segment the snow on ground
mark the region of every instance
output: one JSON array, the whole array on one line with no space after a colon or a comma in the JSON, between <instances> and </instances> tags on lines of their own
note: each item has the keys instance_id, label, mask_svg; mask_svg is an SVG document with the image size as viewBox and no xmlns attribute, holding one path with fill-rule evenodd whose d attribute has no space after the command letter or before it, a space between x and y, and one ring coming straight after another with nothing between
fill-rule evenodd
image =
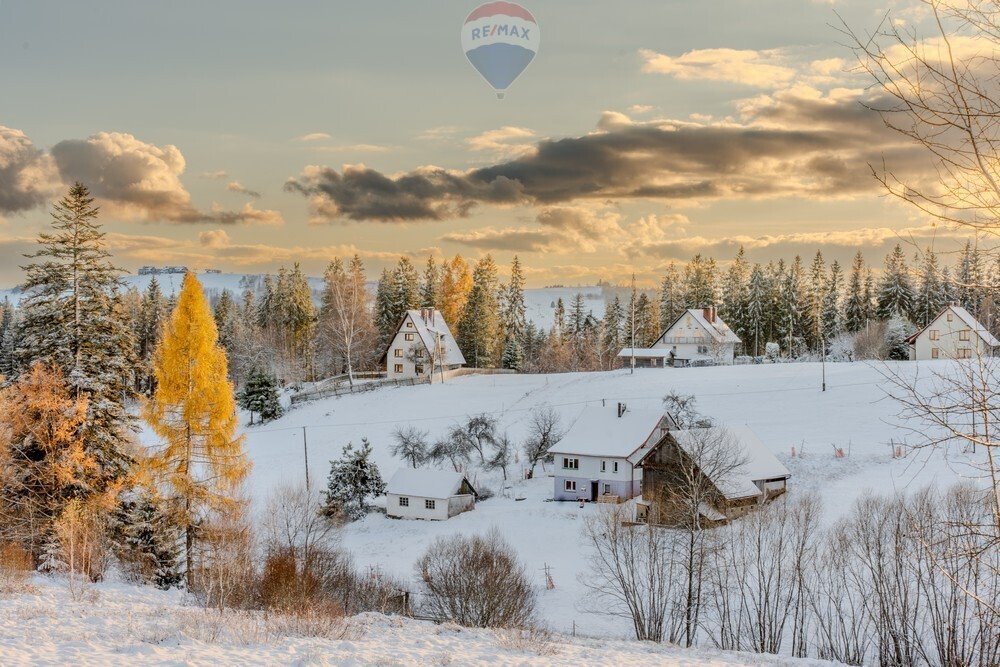
<instances>
[{"instance_id":1,"label":"snow on ground","mask_svg":"<svg viewBox=\"0 0 1000 667\"><path fill-rule=\"evenodd\" d=\"M286 484L300 484L305 480L303 425L306 429L311 484L317 492L325 486L330 460L338 458L344 445L367 436L374 447L374 457L386 480L404 463L390 455L394 427L411 424L429 432L431 441L463 418L482 412L495 413L503 429L519 442L524 438L531 409L547 403L559 412L566 427L588 408L622 401L636 408L656 408L670 389L697 395L699 410L724 424L750 426L770 450L791 470L790 493L813 491L821 495L829 521L849 511L853 500L866 489L888 492L932 484L949 484L968 474L968 456L956 450L946 453L924 450L893 460L890 443L913 437L894 420L899 408L887 395L883 364L826 364L828 392L820 392L821 365L812 363L679 369L641 369L631 376L627 370L599 373L459 377L442 384L391 388L303 404L271 424L246 428L246 447L254 463L250 490L259 512L271 490ZM499 529L516 548L539 587L539 604L542 618L552 630L569 633L574 627L584 634L612 637L630 636L630 624L623 619L584 611L581 601L585 592L577 579L586 567L581 523L596 507L552 502L553 480L544 473L529 481L516 483L503 497L500 477L473 469L469 474L474 486L498 492L496 497L478 504L475 510L444 522L400 521L376 513L344 529L343 545L352 552L359 566L380 568L416 585L412 564L437 536ZM543 570L551 567L555 590L544 590ZM921 362L922 369L946 364L954 362ZM847 458L834 458L834 446L844 449ZM918 365L904 363L893 367L910 370ZM520 464L510 476L523 477ZM791 458L792 446L803 456Z\"/></svg>"},{"instance_id":2,"label":"snow on ground","mask_svg":"<svg viewBox=\"0 0 1000 667\"><path fill-rule=\"evenodd\" d=\"M710 649L688 650L654 644L551 636L551 640L521 642L511 633L466 629L367 613L349 620L342 639L304 638L256 615L223 615L186 605L182 594L116 584L98 584L76 599L69 595L66 584L54 578L35 577L33 591L0 599L0 664L9 667L20 665L337 665L342 667L435 665L488 666L569 666L611 664L623 667L653 665L697 667L755 665L828 665L832 663L715 651Z\"/></svg>"}]
</instances>

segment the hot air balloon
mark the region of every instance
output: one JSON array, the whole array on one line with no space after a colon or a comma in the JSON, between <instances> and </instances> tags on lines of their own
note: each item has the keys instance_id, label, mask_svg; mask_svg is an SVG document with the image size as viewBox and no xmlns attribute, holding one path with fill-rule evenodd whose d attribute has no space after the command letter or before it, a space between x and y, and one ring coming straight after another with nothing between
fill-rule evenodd
<instances>
[{"instance_id":1,"label":"hot air balloon","mask_svg":"<svg viewBox=\"0 0 1000 667\"><path fill-rule=\"evenodd\" d=\"M485 3L469 14L462 29L462 47L470 62L496 92L498 98L503 99L506 90L531 63L538 51L540 35L539 28L532 14L520 5L509 2L498 1Z\"/></svg>"}]
</instances>

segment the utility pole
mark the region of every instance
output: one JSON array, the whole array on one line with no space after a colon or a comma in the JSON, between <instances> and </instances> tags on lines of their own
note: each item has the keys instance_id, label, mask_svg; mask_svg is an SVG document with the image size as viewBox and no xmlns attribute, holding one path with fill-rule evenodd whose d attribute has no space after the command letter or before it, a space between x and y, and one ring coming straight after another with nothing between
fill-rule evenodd
<instances>
[{"instance_id":1,"label":"utility pole","mask_svg":"<svg viewBox=\"0 0 1000 667\"><path fill-rule=\"evenodd\" d=\"M635 310L636 302L636 296L635 275L633 272L632 277L631 313L631 345L630 370L630 374L634 374L635 366L635 348L636 344L635 335L635 320L636 314Z\"/></svg>"},{"instance_id":2,"label":"utility pole","mask_svg":"<svg viewBox=\"0 0 1000 667\"><path fill-rule=\"evenodd\" d=\"M309 466L308 459L307 434L307 427L303 425L302 430L305 473L306 490L309 491L310 487Z\"/></svg>"},{"instance_id":3,"label":"utility pole","mask_svg":"<svg viewBox=\"0 0 1000 667\"><path fill-rule=\"evenodd\" d=\"M825 340L825 336L821 336L822 344L822 354L821 358L822 376L822 392L826 391L825 365L826 349Z\"/></svg>"}]
</instances>

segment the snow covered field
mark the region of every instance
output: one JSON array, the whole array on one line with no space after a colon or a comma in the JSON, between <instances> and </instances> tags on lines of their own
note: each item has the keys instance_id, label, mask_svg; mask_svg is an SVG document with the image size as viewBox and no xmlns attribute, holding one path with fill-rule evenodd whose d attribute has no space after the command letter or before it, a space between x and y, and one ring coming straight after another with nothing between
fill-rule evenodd
<instances>
[{"instance_id":1,"label":"snow covered field","mask_svg":"<svg viewBox=\"0 0 1000 667\"><path fill-rule=\"evenodd\" d=\"M37 577L34 592L0 599L0 664L9 667L24 665L336 665L340 667L481 666L551 666L614 665L622 667L664 665L693 667L757 665L821 666L832 663L713 651L709 649L687 650L652 644L551 636L549 641L522 641L510 632L466 629L367 613L349 620L341 640L300 637L278 623L268 623L259 615L223 615L186 605L181 593L111 584L98 585L87 591L88 601L74 601L64 584L56 579Z\"/></svg>"},{"instance_id":2,"label":"snow covered field","mask_svg":"<svg viewBox=\"0 0 1000 667\"><path fill-rule=\"evenodd\" d=\"M890 442L903 442L909 434L894 421L898 406L885 394L884 364L827 364L828 392L820 392L820 364L792 364L682 369L655 369L557 375L466 376L440 385L395 388L304 404L266 426L248 428L246 446L254 462L250 489L258 510L275 487L304 482L303 425L306 429L311 483L317 492L324 486L330 460L340 457L342 446L366 436L373 443L375 459L387 480L403 463L390 455L394 427L409 424L428 431L432 440L458 421L480 412L492 412L515 441L523 440L530 411L542 404L552 405L567 426L585 410L622 401L634 407L656 408L669 389L697 395L699 410L725 424L749 426L791 471L790 492L816 491L822 498L828 521L844 513L864 489L888 492L932 484L950 484L968 474L969 455L958 452L912 451L903 459L892 459ZM581 537L583 519L597 508L550 502L553 481L544 473L503 493L500 476L472 470L470 476L474 486L491 488L498 496L478 504L475 510L444 522L397 521L376 513L344 529L343 545L353 553L359 567L374 566L408 581L414 581L413 563L437 536L499 529L516 548L539 586L539 606L543 620L553 631L609 637L629 637L630 625L624 619L587 612L582 606L583 589L577 578L585 568L585 550ZM543 567L550 567L556 588L544 590ZM834 458L834 446L847 452L847 458ZM791 458L792 446L801 455Z\"/></svg>"}]
</instances>

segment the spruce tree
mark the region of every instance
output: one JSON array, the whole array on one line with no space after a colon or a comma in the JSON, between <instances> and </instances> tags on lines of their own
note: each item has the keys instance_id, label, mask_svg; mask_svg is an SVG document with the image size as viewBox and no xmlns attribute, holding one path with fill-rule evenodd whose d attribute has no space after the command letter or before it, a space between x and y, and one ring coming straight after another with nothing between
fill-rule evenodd
<instances>
[{"instance_id":1,"label":"spruce tree","mask_svg":"<svg viewBox=\"0 0 1000 667\"><path fill-rule=\"evenodd\" d=\"M372 448L367 438L363 438L360 449L355 449L352 443L344 447L342 457L336 461L331 461L331 466L325 498L321 511L324 516L331 519L345 518L349 520L357 520L363 518L368 511L367 499L381 496L385 491L385 485L377 465L371 460Z\"/></svg>"},{"instance_id":2,"label":"spruce tree","mask_svg":"<svg viewBox=\"0 0 1000 667\"><path fill-rule=\"evenodd\" d=\"M981 256L978 247L973 245L971 241L967 241L962 251L955 277L956 292L955 299L959 305L969 311L974 317L978 317L981 302L985 295L985 280L983 274Z\"/></svg>"},{"instance_id":3,"label":"spruce tree","mask_svg":"<svg viewBox=\"0 0 1000 667\"><path fill-rule=\"evenodd\" d=\"M830 275L826 285L821 316L821 331L828 348L830 342L841 332L842 322L840 306L842 276L839 262L834 261L831 267Z\"/></svg>"},{"instance_id":4,"label":"spruce tree","mask_svg":"<svg viewBox=\"0 0 1000 667\"><path fill-rule=\"evenodd\" d=\"M573 298L570 308L567 321L567 334L575 338L582 336L587 315L585 300L583 294L578 292Z\"/></svg>"},{"instance_id":5,"label":"spruce tree","mask_svg":"<svg viewBox=\"0 0 1000 667\"><path fill-rule=\"evenodd\" d=\"M878 294L877 314L880 319L887 320L894 317L910 319L914 310L914 295L904 254L898 243L886 259L883 275L879 285Z\"/></svg>"},{"instance_id":6,"label":"spruce tree","mask_svg":"<svg viewBox=\"0 0 1000 667\"><path fill-rule=\"evenodd\" d=\"M417 271L408 257L402 256L399 261L393 273L393 282L395 294L394 311L397 320L401 318L407 310L416 309L420 307L422 301L420 283Z\"/></svg>"},{"instance_id":7,"label":"spruce tree","mask_svg":"<svg viewBox=\"0 0 1000 667\"><path fill-rule=\"evenodd\" d=\"M747 337L744 341L744 345L750 352L752 356L760 356L767 341L766 320L766 312L770 299L770 286L762 268L759 264L755 264L751 272L748 286L746 314Z\"/></svg>"},{"instance_id":8,"label":"spruce tree","mask_svg":"<svg viewBox=\"0 0 1000 667\"><path fill-rule=\"evenodd\" d=\"M138 491L124 494L110 520L112 537L119 559L132 579L158 587L165 590L179 585L183 579L179 566L180 556L180 533L176 525L172 522L169 510L163 501L148 491Z\"/></svg>"},{"instance_id":9,"label":"spruce tree","mask_svg":"<svg viewBox=\"0 0 1000 667\"><path fill-rule=\"evenodd\" d=\"M525 281L519 258L515 255L512 261L510 281L502 290L501 301L501 327L505 341L516 340L519 345L522 343L526 324L526 307L524 293Z\"/></svg>"},{"instance_id":10,"label":"spruce tree","mask_svg":"<svg viewBox=\"0 0 1000 667\"><path fill-rule=\"evenodd\" d=\"M684 293L683 285L678 270L672 261L667 267L661 284L660 299L660 327L661 331L672 325L685 310Z\"/></svg>"},{"instance_id":11,"label":"spruce tree","mask_svg":"<svg viewBox=\"0 0 1000 667\"><path fill-rule=\"evenodd\" d=\"M716 277L717 273L715 259L704 257L698 253L685 267L684 277L685 293L685 308L703 308L715 305L717 301L716 294Z\"/></svg>"},{"instance_id":12,"label":"spruce tree","mask_svg":"<svg viewBox=\"0 0 1000 667\"><path fill-rule=\"evenodd\" d=\"M603 347L606 357L613 361L625 346L622 329L625 317L620 298L616 295L611 302L606 305L603 327L604 338Z\"/></svg>"},{"instance_id":13,"label":"spruce tree","mask_svg":"<svg viewBox=\"0 0 1000 667\"><path fill-rule=\"evenodd\" d=\"M502 356L501 363L501 368L519 371L523 370L524 360L524 356L521 339L513 337L508 337Z\"/></svg>"},{"instance_id":14,"label":"spruce tree","mask_svg":"<svg viewBox=\"0 0 1000 667\"><path fill-rule=\"evenodd\" d=\"M436 308L438 303L441 278L440 271L432 254L428 258L421 285L420 294L421 308Z\"/></svg>"},{"instance_id":15,"label":"spruce tree","mask_svg":"<svg viewBox=\"0 0 1000 667\"><path fill-rule=\"evenodd\" d=\"M806 310L808 316L804 323L807 333L807 340L810 346L815 349L819 347L820 340L825 337L824 315L827 304L827 280L825 262L821 251L817 251L810 269L808 293L806 303Z\"/></svg>"},{"instance_id":16,"label":"spruce tree","mask_svg":"<svg viewBox=\"0 0 1000 667\"><path fill-rule=\"evenodd\" d=\"M465 358L470 365L477 368L492 367L497 363L502 352L502 341L499 341L498 292L497 268L491 256L487 254L477 264L473 273L473 285L459 321L457 340Z\"/></svg>"},{"instance_id":17,"label":"spruce tree","mask_svg":"<svg viewBox=\"0 0 1000 667\"><path fill-rule=\"evenodd\" d=\"M849 333L855 333L861 330L867 324L869 309L867 301L865 286L865 266L863 256L859 249L854 258L844 305L843 328Z\"/></svg>"},{"instance_id":18,"label":"spruce tree","mask_svg":"<svg viewBox=\"0 0 1000 667\"><path fill-rule=\"evenodd\" d=\"M923 262L921 268L919 286L915 295L914 310L914 321L918 326L923 327L930 323L937 315L945 305L945 292L941 279L941 274L938 264L937 255L928 247L923 256Z\"/></svg>"},{"instance_id":19,"label":"spruce tree","mask_svg":"<svg viewBox=\"0 0 1000 667\"><path fill-rule=\"evenodd\" d=\"M395 292L392 274L388 269L383 269L376 287L375 306L375 324L379 334L379 348L385 348L399 324L399 316L395 304Z\"/></svg>"},{"instance_id":20,"label":"spruce tree","mask_svg":"<svg viewBox=\"0 0 1000 667\"><path fill-rule=\"evenodd\" d=\"M110 263L104 234L98 221L99 210L85 185L78 183L52 208L52 231L39 236L40 250L28 256L31 262L24 268L27 276L22 288L25 294L21 309L22 317L17 354L19 368L26 368L39 361L58 366L75 397L87 399L87 416L82 432L88 454L92 455L98 466L89 477L90 491L100 493L126 478L132 464L129 449L135 423L125 404L131 397L136 364L134 341L119 294L121 271Z\"/></svg>"},{"instance_id":21,"label":"spruce tree","mask_svg":"<svg viewBox=\"0 0 1000 667\"><path fill-rule=\"evenodd\" d=\"M158 480L170 493L169 499L176 508L177 524L185 535L186 582L190 590L194 580L193 554L199 526L239 506L237 489L249 473L250 464L243 450L243 436L237 435L238 425L233 387L228 378L227 357L218 342L214 319L200 284L193 274L187 273L177 304L165 328L163 337L155 353L154 370L156 389L152 398L144 404L143 415L153 431L162 440L162 446L151 454L151 467L159 476Z\"/></svg>"},{"instance_id":22,"label":"spruce tree","mask_svg":"<svg viewBox=\"0 0 1000 667\"><path fill-rule=\"evenodd\" d=\"M254 368L248 376L244 388L238 395L238 405L251 413L250 425L254 424L254 414L260 415L259 423L263 424L278 418L283 414L278 389L278 381L272 374L259 368Z\"/></svg>"},{"instance_id":23,"label":"spruce tree","mask_svg":"<svg viewBox=\"0 0 1000 667\"><path fill-rule=\"evenodd\" d=\"M745 324L747 284L749 277L749 267L745 258L745 251L742 245L726 273L721 288L720 316L740 338L744 338L747 332ZM676 317L663 325L663 329L673 323Z\"/></svg>"},{"instance_id":24,"label":"spruce tree","mask_svg":"<svg viewBox=\"0 0 1000 667\"><path fill-rule=\"evenodd\" d=\"M17 366L16 350L19 333L19 325L14 307L8 300L4 300L3 313L0 319L0 378L12 379L16 374Z\"/></svg>"}]
</instances>

